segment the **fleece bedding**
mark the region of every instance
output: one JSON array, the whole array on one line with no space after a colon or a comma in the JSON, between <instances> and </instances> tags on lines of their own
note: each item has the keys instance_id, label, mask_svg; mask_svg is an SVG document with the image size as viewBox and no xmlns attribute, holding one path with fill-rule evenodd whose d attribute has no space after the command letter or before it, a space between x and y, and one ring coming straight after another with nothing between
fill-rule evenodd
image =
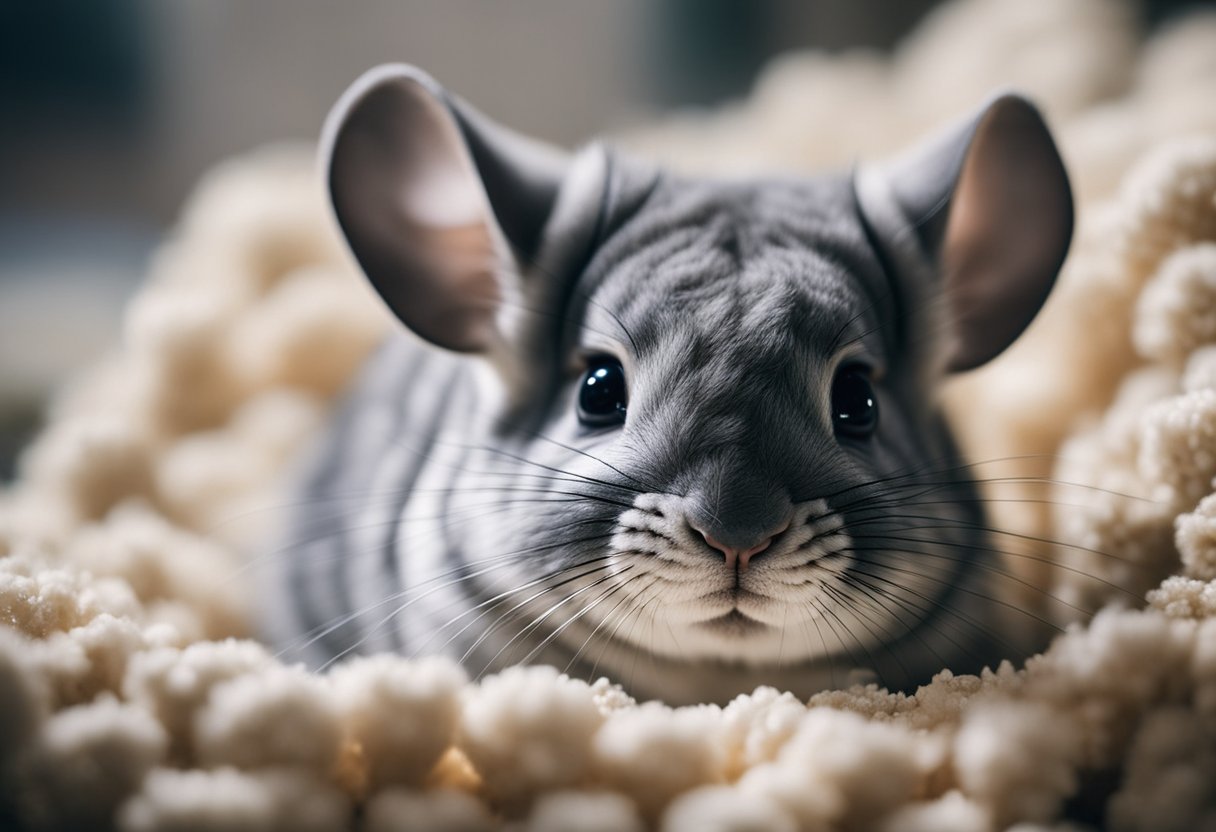
<instances>
[{"instance_id":1,"label":"fleece bedding","mask_svg":"<svg viewBox=\"0 0 1216 832\"><path fill-rule=\"evenodd\" d=\"M128 311L122 346L64 391L50 411L45 431L24 456L19 481L0 498L0 827L37 829L204 830L872 830L1216 830L1216 29L1216 13L1196 13L1146 35L1133 5L1092 0L962 0L940 8L894 54L792 54L770 67L748 99L718 111L679 115L620 137L621 144L684 167L728 173L765 169L810 170L878 157L979 102L993 87L1013 85L1039 100L1059 139L1076 188L1080 229L1055 295L1025 337L995 363L953 383L949 410L971 458L997 466L986 484L995 523L1034 550L1009 546L1006 568L1024 590L1015 601L1061 631L1039 656L966 677L944 671L912 695L857 685L804 700L764 687L723 707L636 703L608 678L589 684L539 666L473 680L446 659L379 656L349 660L320 675L285 664L253 639L253 572L264 559L291 556L268 545L294 459L323 426L332 402L392 321L355 273L328 219L308 148L271 148L221 165L200 186Z\"/></svg>"}]
</instances>

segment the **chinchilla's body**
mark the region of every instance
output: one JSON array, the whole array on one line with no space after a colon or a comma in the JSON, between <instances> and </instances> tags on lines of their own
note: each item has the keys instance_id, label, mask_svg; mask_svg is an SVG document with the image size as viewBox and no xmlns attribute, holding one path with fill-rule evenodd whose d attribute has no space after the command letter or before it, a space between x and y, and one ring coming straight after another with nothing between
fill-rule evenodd
<instances>
[{"instance_id":1,"label":"chinchilla's body","mask_svg":"<svg viewBox=\"0 0 1216 832\"><path fill-rule=\"evenodd\" d=\"M982 364L1014 339L1042 304L1067 247L1072 215L1067 181L1046 129L1026 101L1005 95L936 141L895 162L822 178L719 182L675 177L595 144L569 157L498 128L411 67L386 67L369 74L340 102L326 132L328 177L337 217L363 270L407 328L385 343L352 391L309 477L275 582L272 626L289 650L319 666L355 650L454 654L476 674L521 661L550 663L577 676L607 675L640 695L674 702L719 701L766 683L804 694L864 677L901 689L945 667L969 672L1025 649L1026 626L1002 600L1004 568L986 527L982 502L943 420L935 390L944 374Z\"/></svg>"}]
</instances>

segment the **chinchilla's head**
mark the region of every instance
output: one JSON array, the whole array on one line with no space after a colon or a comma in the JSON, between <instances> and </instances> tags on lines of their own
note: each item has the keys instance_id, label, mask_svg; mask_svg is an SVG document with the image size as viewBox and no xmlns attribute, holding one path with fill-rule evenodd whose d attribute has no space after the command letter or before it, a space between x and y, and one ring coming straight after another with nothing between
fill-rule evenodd
<instances>
[{"instance_id":1,"label":"chinchilla's head","mask_svg":"<svg viewBox=\"0 0 1216 832\"><path fill-rule=\"evenodd\" d=\"M949 664L949 643L989 624L956 590L986 555L982 511L941 416L937 393L943 376L988 362L1018 336L1043 304L1070 242L1073 209L1065 171L1038 111L1019 96L1001 95L946 132L895 160L824 177L720 181L675 177L595 144L569 155L498 127L412 67L388 65L368 73L341 100L327 124L324 156L336 216L363 271L406 327L439 348L467 354L483 382L482 413L468 420L470 445L492 450L498 498L519 504L512 512L463 521L483 553L528 552L482 580L504 593L538 594L549 619L537 630L559 644L617 655L641 652L660 662L786 667L835 661L868 665L897 685L912 681L916 639Z\"/></svg>"}]
</instances>

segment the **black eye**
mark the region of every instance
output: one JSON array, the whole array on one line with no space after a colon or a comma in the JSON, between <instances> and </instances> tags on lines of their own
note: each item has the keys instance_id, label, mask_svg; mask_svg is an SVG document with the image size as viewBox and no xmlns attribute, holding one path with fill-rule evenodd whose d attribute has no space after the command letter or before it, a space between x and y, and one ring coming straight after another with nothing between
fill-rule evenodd
<instances>
[{"instance_id":1,"label":"black eye","mask_svg":"<svg viewBox=\"0 0 1216 832\"><path fill-rule=\"evenodd\" d=\"M872 434L877 425L878 417L878 401L870 381L863 369L855 365L839 370L833 382L831 407L834 425L838 433L855 438L863 438Z\"/></svg>"},{"instance_id":2,"label":"black eye","mask_svg":"<svg viewBox=\"0 0 1216 832\"><path fill-rule=\"evenodd\" d=\"M613 358L601 357L593 360L581 381L578 393L578 417L584 424L597 427L623 423L627 407L627 392L624 371L619 361Z\"/></svg>"}]
</instances>

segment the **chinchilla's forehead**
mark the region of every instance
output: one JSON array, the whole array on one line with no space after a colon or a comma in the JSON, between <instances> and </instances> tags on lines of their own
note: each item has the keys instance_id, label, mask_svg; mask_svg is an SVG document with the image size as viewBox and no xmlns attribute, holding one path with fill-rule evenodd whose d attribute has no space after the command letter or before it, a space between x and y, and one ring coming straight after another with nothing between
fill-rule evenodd
<instances>
[{"instance_id":1,"label":"chinchilla's forehead","mask_svg":"<svg viewBox=\"0 0 1216 832\"><path fill-rule=\"evenodd\" d=\"M593 297L619 319L639 347L660 342L677 320L698 321L708 326L766 330L827 351L841 336L841 326L855 315L860 329L892 316L896 300L858 214L850 182L845 176L784 181L716 182L660 176L644 194L602 221L608 229L580 278L574 301Z\"/></svg>"}]
</instances>

